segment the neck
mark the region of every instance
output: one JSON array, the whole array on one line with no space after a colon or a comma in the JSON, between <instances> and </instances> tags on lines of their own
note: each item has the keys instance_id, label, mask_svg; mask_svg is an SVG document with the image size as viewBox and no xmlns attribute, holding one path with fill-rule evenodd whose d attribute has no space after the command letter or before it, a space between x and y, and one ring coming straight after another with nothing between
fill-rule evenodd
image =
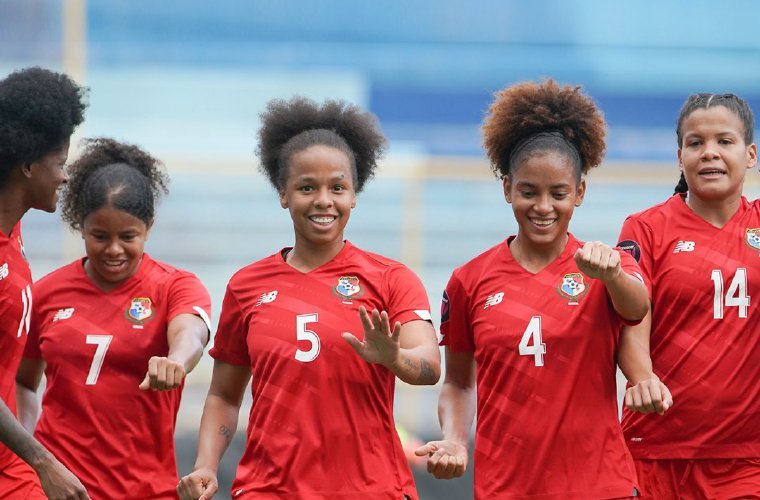
<instances>
[{"instance_id":1,"label":"neck","mask_svg":"<svg viewBox=\"0 0 760 500\"><path fill-rule=\"evenodd\" d=\"M705 200L695 196L692 192L688 192L686 198L686 202L690 209L698 216L717 228L722 228L738 210L741 202L741 194L734 195L727 199L717 201Z\"/></svg>"},{"instance_id":2,"label":"neck","mask_svg":"<svg viewBox=\"0 0 760 500\"><path fill-rule=\"evenodd\" d=\"M511 254L517 263L525 269L533 273L536 273L541 271L563 253L568 241L567 233L563 235L559 242L554 242L550 244L537 246L530 243L518 233L509 246Z\"/></svg>"},{"instance_id":3,"label":"neck","mask_svg":"<svg viewBox=\"0 0 760 500\"><path fill-rule=\"evenodd\" d=\"M342 238L328 244L316 244L300 241L297 236L293 249L286 255L286 262L292 267L303 272L309 272L329 262L341 251L344 246L344 242Z\"/></svg>"},{"instance_id":4,"label":"neck","mask_svg":"<svg viewBox=\"0 0 760 500\"><path fill-rule=\"evenodd\" d=\"M25 206L20 195L20 191L15 190L4 189L0 191L0 229L4 234L9 235L14 226L18 223L27 211L29 207Z\"/></svg>"}]
</instances>

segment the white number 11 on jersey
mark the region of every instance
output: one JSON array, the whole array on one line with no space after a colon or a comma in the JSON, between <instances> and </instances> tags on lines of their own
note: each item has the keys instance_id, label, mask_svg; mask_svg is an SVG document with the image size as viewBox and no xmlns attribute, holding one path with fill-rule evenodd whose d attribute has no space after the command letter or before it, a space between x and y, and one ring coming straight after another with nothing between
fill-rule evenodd
<instances>
[{"instance_id":1,"label":"white number 11 on jersey","mask_svg":"<svg viewBox=\"0 0 760 500\"><path fill-rule=\"evenodd\" d=\"M541 316L533 316L523 334L519 346L519 354L534 356L535 366L544 366L544 361L543 357L546 352L546 346L542 341L541 320ZM528 345L532 339L534 345Z\"/></svg>"}]
</instances>

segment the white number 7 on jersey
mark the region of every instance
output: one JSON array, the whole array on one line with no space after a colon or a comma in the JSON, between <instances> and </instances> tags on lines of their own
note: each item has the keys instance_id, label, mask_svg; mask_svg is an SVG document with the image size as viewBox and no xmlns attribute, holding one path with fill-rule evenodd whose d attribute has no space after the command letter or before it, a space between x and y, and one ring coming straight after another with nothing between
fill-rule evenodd
<instances>
[{"instance_id":1,"label":"white number 7 on jersey","mask_svg":"<svg viewBox=\"0 0 760 500\"><path fill-rule=\"evenodd\" d=\"M86 380L86 385L96 385L103 362L113 336L111 335L86 335L86 344L93 344L98 346L94 354L89 373Z\"/></svg>"},{"instance_id":2,"label":"white number 7 on jersey","mask_svg":"<svg viewBox=\"0 0 760 500\"><path fill-rule=\"evenodd\" d=\"M524 332L519 345L519 355L530 355L534 356L535 366L544 366L544 361L543 356L546 352L546 347L544 343L542 343L541 320L541 316L533 316ZM529 343L532 339L534 345L530 346Z\"/></svg>"}]
</instances>

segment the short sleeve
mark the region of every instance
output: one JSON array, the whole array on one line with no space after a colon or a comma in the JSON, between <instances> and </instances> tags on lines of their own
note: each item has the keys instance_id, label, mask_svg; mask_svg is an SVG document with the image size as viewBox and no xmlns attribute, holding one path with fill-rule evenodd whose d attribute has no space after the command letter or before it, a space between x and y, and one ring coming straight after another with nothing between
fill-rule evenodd
<instances>
[{"instance_id":1,"label":"short sleeve","mask_svg":"<svg viewBox=\"0 0 760 500\"><path fill-rule=\"evenodd\" d=\"M41 308L37 307L32 307L32 314L30 320L30 325L24 351L23 358L41 359L42 355L39 344L40 340L40 332L39 325L41 324L42 316L39 312ZM34 288L33 290L33 298L34 296Z\"/></svg>"},{"instance_id":2,"label":"short sleeve","mask_svg":"<svg viewBox=\"0 0 760 500\"><path fill-rule=\"evenodd\" d=\"M245 314L231 287L228 285L225 295L216 334L214 340L214 345L209 352L210 356L220 361L235 365L250 366L251 362L248 352L247 343L247 336L248 326L245 321Z\"/></svg>"},{"instance_id":3,"label":"short sleeve","mask_svg":"<svg viewBox=\"0 0 760 500\"><path fill-rule=\"evenodd\" d=\"M443 295L441 311L441 331L442 339L440 344L447 347L456 352L471 352L475 351L474 339L468 306L468 297L463 285L455 272L450 278Z\"/></svg>"},{"instance_id":4,"label":"short sleeve","mask_svg":"<svg viewBox=\"0 0 760 500\"><path fill-rule=\"evenodd\" d=\"M209 294L206 288L198 278L192 273L183 272L171 283L168 299L169 303L167 319L170 320L181 314L191 314L199 316L206 324L210 332L211 330L210 318L211 312L211 302Z\"/></svg>"},{"instance_id":5,"label":"short sleeve","mask_svg":"<svg viewBox=\"0 0 760 500\"><path fill-rule=\"evenodd\" d=\"M384 290L387 302L389 318L392 324L399 322L403 324L415 320L432 321L429 302L426 290L417 275L405 266L401 265L390 268L386 276Z\"/></svg>"},{"instance_id":6,"label":"short sleeve","mask_svg":"<svg viewBox=\"0 0 760 500\"><path fill-rule=\"evenodd\" d=\"M628 217L625 221L621 230L618 247L630 255L638 264L647 284L648 289L651 288L650 284L652 279L653 267L653 258L652 254L653 242L653 233L651 228L636 217Z\"/></svg>"}]
</instances>

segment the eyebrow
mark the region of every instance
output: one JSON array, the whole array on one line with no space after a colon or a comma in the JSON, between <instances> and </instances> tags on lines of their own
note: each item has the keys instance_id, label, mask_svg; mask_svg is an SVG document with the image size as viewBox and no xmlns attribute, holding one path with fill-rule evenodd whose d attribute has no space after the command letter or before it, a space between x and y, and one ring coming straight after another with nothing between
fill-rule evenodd
<instances>
[{"instance_id":1,"label":"eyebrow","mask_svg":"<svg viewBox=\"0 0 760 500\"><path fill-rule=\"evenodd\" d=\"M516 183L517 188L518 187L528 187L535 188L536 186L537 185L527 181L520 181ZM559 184L554 184L549 186L550 189L567 188L571 186L571 184L567 183L557 183Z\"/></svg>"}]
</instances>

